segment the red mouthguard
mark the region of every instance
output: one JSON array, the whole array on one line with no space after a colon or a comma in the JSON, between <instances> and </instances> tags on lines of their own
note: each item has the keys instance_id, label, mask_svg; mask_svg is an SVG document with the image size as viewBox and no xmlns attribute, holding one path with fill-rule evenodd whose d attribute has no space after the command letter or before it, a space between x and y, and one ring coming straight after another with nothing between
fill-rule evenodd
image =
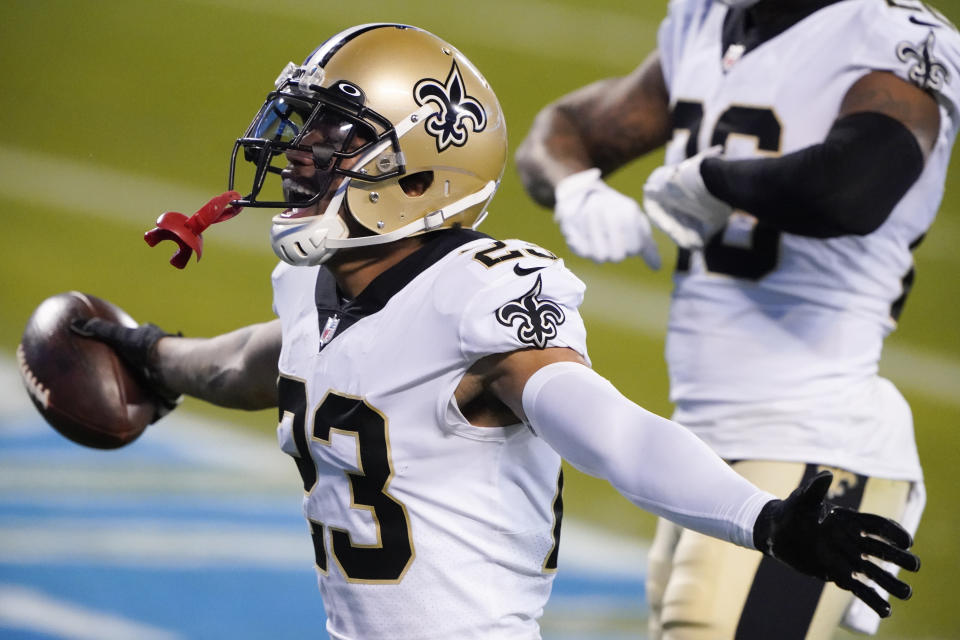
<instances>
[{"instance_id":1,"label":"red mouthguard","mask_svg":"<svg viewBox=\"0 0 960 640\"><path fill-rule=\"evenodd\" d=\"M194 251L196 251L198 262L202 255L203 243L202 232L212 225L232 218L242 210L242 206L230 205L229 203L240 198L241 194L234 191L228 191L210 200L194 214L188 218L181 213L173 211L165 212L158 218L156 227L146 232L143 238L151 248L164 240L170 240L178 243L178 249L169 261L177 269L184 269Z\"/></svg>"}]
</instances>

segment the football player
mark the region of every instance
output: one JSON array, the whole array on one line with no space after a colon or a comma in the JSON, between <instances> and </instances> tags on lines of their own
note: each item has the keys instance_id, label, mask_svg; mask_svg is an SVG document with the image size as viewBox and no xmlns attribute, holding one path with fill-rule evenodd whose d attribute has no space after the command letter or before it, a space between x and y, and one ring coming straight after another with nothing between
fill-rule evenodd
<instances>
[{"instance_id":1,"label":"football player","mask_svg":"<svg viewBox=\"0 0 960 640\"><path fill-rule=\"evenodd\" d=\"M303 481L303 509L313 540L316 571L332 639L539 638L538 623L557 567L562 509L561 458L608 481L639 506L697 531L768 555L853 591L885 616L890 606L858 576L867 576L899 597L909 597L911 588L879 565L880 560L917 570L907 531L885 518L826 505L830 473L817 476L782 501L739 476L691 432L632 403L589 366L584 325L578 311L585 287L552 252L527 242L495 239L476 231L501 178L508 150L504 117L495 94L477 69L452 45L421 29L395 24L369 24L348 29L327 40L300 65L289 64L234 150L234 161L252 166L251 190L235 205L282 208L272 222L271 243L281 262L273 274L275 319L209 339L174 337L151 325L131 329L94 319L77 325L78 332L108 342L166 399L185 393L224 406L246 408L279 407L278 444L294 459ZM269 177L279 177L282 190L271 191Z\"/></svg>"},{"instance_id":2,"label":"football player","mask_svg":"<svg viewBox=\"0 0 960 640\"><path fill-rule=\"evenodd\" d=\"M893 384L876 375L883 339L894 328L913 278L911 254L932 223L941 199L960 108L960 36L940 13L914 0L672 0L658 34L658 49L627 77L604 79L575 91L544 107L517 153L518 168L529 194L540 204L550 207L572 251L601 263L639 254L655 267L660 262L643 209L607 185L602 178L636 158L666 144L665 165L652 173L644 186L645 213L679 245L666 348L675 420L691 429L747 479L776 494L825 468L836 468L831 502L883 513L915 531L925 501L910 409ZM651 636L658 638L828 638L842 618L856 630L875 632L879 620L841 590L794 574L771 560L661 520L650 557Z\"/></svg>"}]
</instances>

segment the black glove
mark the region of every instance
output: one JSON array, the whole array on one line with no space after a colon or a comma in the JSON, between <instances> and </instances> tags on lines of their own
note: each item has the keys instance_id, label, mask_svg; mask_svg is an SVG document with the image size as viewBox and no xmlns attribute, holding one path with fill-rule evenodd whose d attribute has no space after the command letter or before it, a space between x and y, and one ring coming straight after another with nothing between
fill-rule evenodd
<instances>
[{"instance_id":1,"label":"black glove","mask_svg":"<svg viewBox=\"0 0 960 640\"><path fill-rule=\"evenodd\" d=\"M150 323L131 328L100 318L78 319L71 321L70 328L76 334L101 341L110 346L130 368L140 381L152 392L156 399L157 414L151 422L155 422L173 410L180 402L182 396L166 387L151 360L156 343L163 337L183 334L171 334Z\"/></svg>"},{"instance_id":2,"label":"black glove","mask_svg":"<svg viewBox=\"0 0 960 640\"><path fill-rule=\"evenodd\" d=\"M753 538L756 548L765 554L780 560L800 572L837 585L852 592L882 617L890 616L891 606L875 590L856 578L853 573L862 574L871 579L887 592L901 599L908 599L912 594L910 586L868 559L868 556L891 562L909 571L917 571L920 566L919 558L906 550L913 544L910 534L893 520L870 513L862 513L823 502L832 481L832 473L824 470L793 491L786 500L772 500L763 507L754 528Z\"/></svg>"}]
</instances>

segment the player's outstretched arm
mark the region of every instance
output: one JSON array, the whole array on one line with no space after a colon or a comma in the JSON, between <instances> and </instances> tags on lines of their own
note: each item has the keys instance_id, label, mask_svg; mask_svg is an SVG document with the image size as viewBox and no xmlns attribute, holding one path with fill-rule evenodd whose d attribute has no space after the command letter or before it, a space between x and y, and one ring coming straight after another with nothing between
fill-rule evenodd
<instances>
[{"instance_id":1,"label":"player's outstretched arm","mask_svg":"<svg viewBox=\"0 0 960 640\"><path fill-rule=\"evenodd\" d=\"M175 399L182 393L223 407L252 410L278 406L276 385L281 339L280 320L252 325L212 338L186 338L170 334L151 324L130 328L99 319L93 319L74 325L76 333L107 343L160 394Z\"/></svg>"},{"instance_id":2,"label":"player's outstretched arm","mask_svg":"<svg viewBox=\"0 0 960 640\"><path fill-rule=\"evenodd\" d=\"M650 413L624 397L610 382L589 368L568 349L522 350L488 359L486 375L490 389L568 462L585 473L608 480L619 492L640 507L686 527L749 548L757 548L804 573L833 582L857 595L882 616L889 615L889 605L873 590L854 576L862 572L896 597L910 597L909 587L866 557L889 561L909 570L917 570L920 561L907 551L911 537L895 523L879 516L832 507L823 502L831 478L822 475L783 501L761 490L734 471L705 444L681 425Z\"/></svg>"}]
</instances>

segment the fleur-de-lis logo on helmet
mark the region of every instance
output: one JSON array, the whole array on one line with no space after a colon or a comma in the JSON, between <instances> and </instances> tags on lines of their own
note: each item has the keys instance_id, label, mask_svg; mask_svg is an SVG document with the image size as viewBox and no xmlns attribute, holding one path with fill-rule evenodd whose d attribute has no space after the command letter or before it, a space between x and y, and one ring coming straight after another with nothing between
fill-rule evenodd
<instances>
[{"instance_id":1,"label":"fleur-de-lis logo on helmet","mask_svg":"<svg viewBox=\"0 0 960 640\"><path fill-rule=\"evenodd\" d=\"M486 114L482 105L474 98L468 95L458 66L455 60L446 79L443 83L435 79L430 78L419 80L414 89L414 97L418 105L422 106L428 103L435 103L441 109L427 118L425 125L426 131L435 138L438 152L442 152L451 145L461 147L467 142L468 132L464 121L471 120L471 128L474 133L484 130L486 123Z\"/></svg>"},{"instance_id":2,"label":"fleur-de-lis logo on helmet","mask_svg":"<svg viewBox=\"0 0 960 640\"><path fill-rule=\"evenodd\" d=\"M508 302L496 310L496 317L499 323L509 327L519 320L517 334L520 341L540 349L545 348L548 341L557 335L558 326L564 322L565 316L561 308L552 301L538 299L542 289L542 276L538 275L536 282L532 288L518 299Z\"/></svg>"},{"instance_id":3,"label":"fleur-de-lis logo on helmet","mask_svg":"<svg viewBox=\"0 0 960 640\"><path fill-rule=\"evenodd\" d=\"M950 80L948 68L933 56L933 50L936 38L931 30L928 35L922 42L915 44L905 41L898 44L896 52L898 59L903 62L913 61L907 73L910 80L920 88L941 91Z\"/></svg>"}]
</instances>

